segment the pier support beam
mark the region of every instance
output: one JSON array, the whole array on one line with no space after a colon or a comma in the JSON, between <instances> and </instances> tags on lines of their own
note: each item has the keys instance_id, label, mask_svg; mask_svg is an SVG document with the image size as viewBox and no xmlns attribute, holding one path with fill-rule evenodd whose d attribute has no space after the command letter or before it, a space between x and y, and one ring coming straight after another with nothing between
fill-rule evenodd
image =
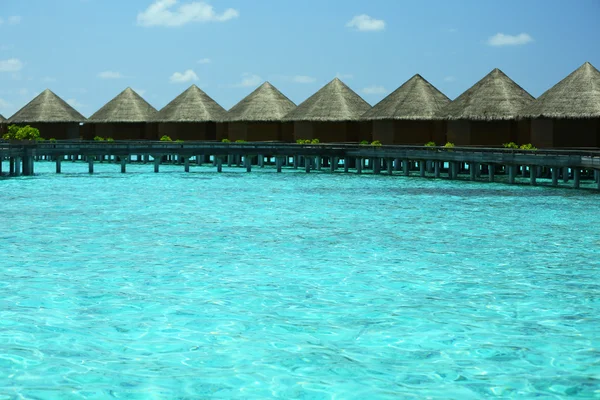
<instances>
[{"instance_id":1,"label":"pier support beam","mask_svg":"<svg viewBox=\"0 0 600 400\"><path fill-rule=\"evenodd\" d=\"M294 169L298 169L299 161L299 157L300 156L297 155L293 156L293 167Z\"/></svg>"},{"instance_id":2,"label":"pier support beam","mask_svg":"<svg viewBox=\"0 0 600 400\"><path fill-rule=\"evenodd\" d=\"M260 168L264 168L264 155L260 154L258 156L258 165Z\"/></svg>"},{"instance_id":3,"label":"pier support beam","mask_svg":"<svg viewBox=\"0 0 600 400\"><path fill-rule=\"evenodd\" d=\"M221 156L215 156L216 160L216 162L217 172L220 173L222 172L222 163L223 161Z\"/></svg>"},{"instance_id":4,"label":"pier support beam","mask_svg":"<svg viewBox=\"0 0 600 400\"><path fill-rule=\"evenodd\" d=\"M305 171L306 173L310 173L311 167L311 158L309 157L304 157Z\"/></svg>"},{"instance_id":5,"label":"pier support beam","mask_svg":"<svg viewBox=\"0 0 600 400\"><path fill-rule=\"evenodd\" d=\"M440 161L434 161L434 174L435 178L440 178Z\"/></svg>"},{"instance_id":6,"label":"pier support beam","mask_svg":"<svg viewBox=\"0 0 600 400\"><path fill-rule=\"evenodd\" d=\"M509 182L510 184L514 184L515 182L515 178L517 166L513 165L507 165L506 168L508 170L509 178Z\"/></svg>"},{"instance_id":7,"label":"pier support beam","mask_svg":"<svg viewBox=\"0 0 600 400\"><path fill-rule=\"evenodd\" d=\"M21 174L21 158L19 157L14 157L14 161L13 174L15 176L20 176Z\"/></svg>"},{"instance_id":8,"label":"pier support beam","mask_svg":"<svg viewBox=\"0 0 600 400\"><path fill-rule=\"evenodd\" d=\"M409 176L410 174L409 166L410 162L408 159L406 159L402 161L402 165L403 171L404 176Z\"/></svg>"},{"instance_id":9,"label":"pier support beam","mask_svg":"<svg viewBox=\"0 0 600 400\"><path fill-rule=\"evenodd\" d=\"M277 171L277 173L281 173L282 172L282 168L283 160L281 157L276 157L275 159Z\"/></svg>"},{"instance_id":10,"label":"pier support beam","mask_svg":"<svg viewBox=\"0 0 600 400\"><path fill-rule=\"evenodd\" d=\"M535 166L531 166L529 167L530 173L530 182L532 186L533 186L537 185L537 179L536 168Z\"/></svg>"},{"instance_id":11,"label":"pier support beam","mask_svg":"<svg viewBox=\"0 0 600 400\"><path fill-rule=\"evenodd\" d=\"M573 174L574 188L579 188L580 186L580 178L581 170L578 168L572 168Z\"/></svg>"},{"instance_id":12,"label":"pier support beam","mask_svg":"<svg viewBox=\"0 0 600 400\"><path fill-rule=\"evenodd\" d=\"M159 168L161 161L162 156L155 156L154 159L154 172L157 173L159 172Z\"/></svg>"},{"instance_id":13,"label":"pier support beam","mask_svg":"<svg viewBox=\"0 0 600 400\"><path fill-rule=\"evenodd\" d=\"M381 159L379 158L374 158L372 159L373 165L372 164L373 173L376 174L380 174L381 170Z\"/></svg>"},{"instance_id":14,"label":"pier support beam","mask_svg":"<svg viewBox=\"0 0 600 400\"><path fill-rule=\"evenodd\" d=\"M252 167L251 162L251 157L247 156L244 156L244 163L246 168L246 172L251 172Z\"/></svg>"},{"instance_id":15,"label":"pier support beam","mask_svg":"<svg viewBox=\"0 0 600 400\"><path fill-rule=\"evenodd\" d=\"M386 163L387 173L388 175L392 175L393 173L393 160L391 159L386 159Z\"/></svg>"},{"instance_id":16,"label":"pier support beam","mask_svg":"<svg viewBox=\"0 0 600 400\"><path fill-rule=\"evenodd\" d=\"M558 181L559 171L558 167L552 167L551 171L552 177L552 186L556 187L557 185L558 187Z\"/></svg>"},{"instance_id":17,"label":"pier support beam","mask_svg":"<svg viewBox=\"0 0 600 400\"><path fill-rule=\"evenodd\" d=\"M191 172L190 171L190 166L189 157L185 157L184 162L184 171L187 173ZM180 156L179 156L180 158L182 157Z\"/></svg>"},{"instance_id":18,"label":"pier support beam","mask_svg":"<svg viewBox=\"0 0 600 400\"><path fill-rule=\"evenodd\" d=\"M126 157L121 157L120 161L121 169L121 173L126 173L127 157L125 156Z\"/></svg>"},{"instance_id":19,"label":"pier support beam","mask_svg":"<svg viewBox=\"0 0 600 400\"><path fill-rule=\"evenodd\" d=\"M361 158L356 158L355 160L356 166L356 170L357 174L361 174L362 173L363 161Z\"/></svg>"},{"instance_id":20,"label":"pier support beam","mask_svg":"<svg viewBox=\"0 0 600 400\"><path fill-rule=\"evenodd\" d=\"M316 160L316 168L319 172L321 170L322 166L322 158L319 156L317 156L315 160Z\"/></svg>"},{"instance_id":21,"label":"pier support beam","mask_svg":"<svg viewBox=\"0 0 600 400\"><path fill-rule=\"evenodd\" d=\"M476 173L477 163L469 163L469 167L470 179L471 181L475 181L477 177Z\"/></svg>"},{"instance_id":22,"label":"pier support beam","mask_svg":"<svg viewBox=\"0 0 600 400\"><path fill-rule=\"evenodd\" d=\"M349 172L350 157L345 157L344 160L344 172L347 173Z\"/></svg>"},{"instance_id":23,"label":"pier support beam","mask_svg":"<svg viewBox=\"0 0 600 400\"><path fill-rule=\"evenodd\" d=\"M337 167L338 160L337 157L331 157L330 160L330 172L335 172Z\"/></svg>"},{"instance_id":24,"label":"pier support beam","mask_svg":"<svg viewBox=\"0 0 600 400\"><path fill-rule=\"evenodd\" d=\"M397 159L394 159L394 170L396 171L400 171L401 169L401 160L399 158L395 158Z\"/></svg>"},{"instance_id":25,"label":"pier support beam","mask_svg":"<svg viewBox=\"0 0 600 400\"><path fill-rule=\"evenodd\" d=\"M88 156L87 158L88 166L88 170L89 174L93 174L94 172L94 156Z\"/></svg>"},{"instance_id":26,"label":"pier support beam","mask_svg":"<svg viewBox=\"0 0 600 400\"><path fill-rule=\"evenodd\" d=\"M564 167L563 170L563 181L564 183L568 183L569 179L569 169L568 167Z\"/></svg>"},{"instance_id":27,"label":"pier support beam","mask_svg":"<svg viewBox=\"0 0 600 400\"><path fill-rule=\"evenodd\" d=\"M425 177L426 169L426 162L421 160L419 163L420 177Z\"/></svg>"},{"instance_id":28,"label":"pier support beam","mask_svg":"<svg viewBox=\"0 0 600 400\"><path fill-rule=\"evenodd\" d=\"M495 178L495 165L493 164L488 164L488 176L489 182L494 182Z\"/></svg>"},{"instance_id":29,"label":"pier support beam","mask_svg":"<svg viewBox=\"0 0 600 400\"><path fill-rule=\"evenodd\" d=\"M233 162L233 155L228 155L227 158L227 166L230 167L232 166Z\"/></svg>"}]
</instances>

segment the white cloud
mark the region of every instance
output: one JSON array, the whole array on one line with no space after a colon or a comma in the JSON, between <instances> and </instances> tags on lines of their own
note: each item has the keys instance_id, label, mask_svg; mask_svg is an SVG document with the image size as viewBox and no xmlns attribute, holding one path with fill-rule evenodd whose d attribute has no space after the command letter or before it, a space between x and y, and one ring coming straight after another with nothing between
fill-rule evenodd
<instances>
[{"instance_id":1,"label":"white cloud","mask_svg":"<svg viewBox=\"0 0 600 400\"><path fill-rule=\"evenodd\" d=\"M10 25L16 25L20 23L22 19L22 17L20 16L11 16L7 19L7 23Z\"/></svg>"},{"instance_id":2,"label":"white cloud","mask_svg":"<svg viewBox=\"0 0 600 400\"><path fill-rule=\"evenodd\" d=\"M353 17L346 25L346 27L353 28L359 31L377 31L385 29L385 21L376 19L364 14Z\"/></svg>"},{"instance_id":3,"label":"white cloud","mask_svg":"<svg viewBox=\"0 0 600 400\"><path fill-rule=\"evenodd\" d=\"M240 83L231 86L238 87L254 87L260 85L262 81L262 78L258 75L253 74L249 73L246 73L242 74L242 79Z\"/></svg>"},{"instance_id":4,"label":"white cloud","mask_svg":"<svg viewBox=\"0 0 600 400\"><path fill-rule=\"evenodd\" d=\"M379 86L373 85L362 89L362 93L369 95L376 95L385 94L386 90L383 86Z\"/></svg>"},{"instance_id":5,"label":"white cloud","mask_svg":"<svg viewBox=\"0 0 600 400\"><path fill-rule=\"evenodd\" d=\"M306 84L313 83L316 81L316 78L308 76L298 75L291 78L294 83Z\"/></svg>"},{"instance_id":6,"label":"white cloud","mask_svg":"<svg viewBox=\"0 0 600 400\"><path fill-rule=\"evenodd\" d=\"M523 45L529 43L533 41L533 39L530 35L526 33L522 33L517 35L507 35L502 33L498 33L488 39L487 44L491 46L504 46Z\"/></svg>"},{"instance_id":7,"label":"white cloud","mask_svg":"<svg viewBox=\"0 0 600 400\"><path fill-rule=\"evenodd\" d=\"M13 105L6 101L1 98L0 99L0 109L6 109L12 107L12 106ZM7 118L8 118L8 116L4 116Z\"/></svg>"},{"instance_id":8,"label":"white cloud","mask_svg":"<svg viewBox=\"0 0 600 400\"><path fill-rule=\"evenodd\" d=\"M119 79L123 78L123 75L121 73L113 71L104 71L98 74L98 76L99 78L104 79Z\"/></svg>"},{"instance_id":9,"label":"white cloud","mask_svg":"<svg viewBox=\"0 0 600 400\"><path fill-rule=\"evenodd\" d=\"M338 72L336 75L337 78L341 80L348 79L353 79L354 77L354 75L352 74L343 74Z\"/></svg>"},{"instance_id":10,"label":"white cloud","mask_svg":"<svg viewBox=\"0 0 600 400\"><path fill-rule=\"evenodd\" d=\"M84 107L86 106L82 104L77 101L76 99L72 98L73 99L68 99L66 102L70 105L75 108L79 108Z\"/></svg>"},{"instance_id":11,"label":"white cloud","mask_svg":"<svg viewBox=\"0 0 600 400\"><path fill-rule=\"evenodd\" d=\"M212 6L202 1L186 3L176 7L178 0L157 0L144 11L138 14L137 19L138 25L145 26L157 26L176 27L195 22L203 23L208 22L224 22L238 17L240 13L236 10L231 8L227 9L221 14L216 13Z\"/></svg>"},{"instance_id":12,"label":"white cloud","mask_svg":"<svg viewBox=\"0 0 600 400\"><path fill-rule=\"evenodd\" d=\"M16 72L20 71L23 67L23 63L18 59L12 58L13 59L4 60L0 60L0 72Z\"/></svg>"},{"instance_id":13,"label":"white cloud","mask_svg":"<svg viewBox=\"0 0 600 400\"><path fill-rule=\"evenodd\" d=\"M198 64L208 64L212 63L212 60L209 58L203 58L199 60L198 59Z\"/></svg>"},{"instance_id":14,"label":"white cloud","mask_svg":"<svg viewBox=\"0 0 600 400\"><path fill-rule=\"evenodd\" d=\"M170 78L170 82L173 83L184 83L198 80L198 76L197 75L193 70L189 69L182 73L178 72L175 72Z\"/></svg>"},{"instance_id":15,"label":"white cloud","mask_svg":"<svg viewBox=\"0 0 600 400\"><path fill-rule=\"evenodd\" d=\"M446 76L444 79L445 82L454 82L456 81L456 77L452 76Z\"/></svg>"}]
</instances>

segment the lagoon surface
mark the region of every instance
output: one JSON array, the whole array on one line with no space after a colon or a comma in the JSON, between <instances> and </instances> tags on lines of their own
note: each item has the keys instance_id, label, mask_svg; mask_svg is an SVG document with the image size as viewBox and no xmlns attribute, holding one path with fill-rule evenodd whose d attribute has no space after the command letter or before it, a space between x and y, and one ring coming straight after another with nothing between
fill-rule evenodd
<instances>
[{"instance_id":1,"label":"lagoon surface","mask_svg":"<svg viewBox=\"0 0 600 400\"><path fill-rule=\"evenodd\" d=\"M118 164L96 164L96 175L86 175L87 164L63 163L63 175L55 175L52 163L36 163L36 176L0 180L0 398L61 399L235 398L376 399L408 398L471 399L494 397L588 398L600 396L600 194L591 192L536 187L335 173L275 172L273 168L256 169L248 175L243 169L227 168L219 175L211 167L197 167L185 175L182 166L162 166L159 174L152 173L152 165L129 165L127 174L120 174Z\"/></svg>"}]
</instances>

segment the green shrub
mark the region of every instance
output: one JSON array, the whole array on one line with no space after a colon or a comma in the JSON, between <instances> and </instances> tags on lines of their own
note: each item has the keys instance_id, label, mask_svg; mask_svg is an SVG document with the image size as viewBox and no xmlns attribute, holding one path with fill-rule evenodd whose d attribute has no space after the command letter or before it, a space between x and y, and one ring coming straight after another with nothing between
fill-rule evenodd
<instances>
[{"instance_id":1,"label":"green shrub","mask_svg":"<svg viewBox=\"0 0 600 400\"><path fill-rule=\"evenodd\" d=\"M360 142L360 145L369 145L369 142L366 140L364 140Z\"/></svg>"},{"instance_id":2,"label":"green shrub","mask_svg":"<svg viewBox=\"0 0 600 400\"><path fill-rule=\"evenodd\" d=\"M516 143L512 142L508 142L510 143L504 143L503 146L504 148L513 149L518 149L519 147Z\"/></svg>"},{"instance_id":3,"label":"green shrub","mask_svg":"<svg viewBox=\"0 0 600 400\"><path fill-rule=\"evenodd\" d=\"M373 146L382 146L382 143L380 141L376 140L377 141L374 141L370 144Z\"/></svg>"},{"instance_id":4,"label":"green shrub","mask_svg":"<svg viewBox=\"0 0 600 400\"><path fill-rule=\"evenodd\" d=\"M450 142L448 142L443 146L446 148L453 148L455 147L454 143Z\"/></svg>"},{"instance_id":5,"label":"green shrub","mask_svg":"<svg viewBox=\"0 0 600 400\"><path fill-rule=\"evenodd\" d=\"M321 141L317 138L313 139L310 142L310 144L319 144L320 142Z\"/></svg>"},{"instance_id":6,"label":"green shrub","mask_svg":"<svg viewBox=\"0 0 600 400\"><path fill-rule=\"evenodd\" d=\"M531 143L527 144L524 144L519 147L519 149L524 150L528 150L533 151L537 150L536 146L535 148Z\"/></svg>"},{"instance_id":7,"label":"green shrub","mask_svg":"<svg viewBox=\"0 0 600 400\"><path fill-rule=\"evenodd\" d=\"M10 125L8 128L8 132L2 136L2 139L7 140L28 140L37 141L41 139L40 132L37 128L34 128L28 125L24 126L25 127L20 127L16 125Z\"/></svg>"},{"instance_id":8,"label":"green shrub","mask_svg":"<svg viewBox=\"0 0 600 400\"><path fill-rule=\"evenodd\" d=\"M52 143L56 143L58 141L54 138L51 138L47 140Z\"/></svg>"},{"instance_id":9,"label":"green shrub","mask_svg":"<svg viewBox=\"0 0 600 400\"><path fill-rule=\"evenodd\" d=\"M165 135L163 135L160 139L160 141L164 141L171 142L172 140L169 136Z\"/></svg>"},{"instance_id":10,"label":"green shrub","mask_svg":"<svg viewBox=\"0 0 600 400\"><path fill-rule=\"evenodd\" d=\"M180 139L175 140L176 143L183 143L184 141Z\"/></svg>"},{"instance_id":11,"label":"green shrub","mask_svg":"<svg viewBox=\"0 0 600 400\"><path fill-rule=\"evenodd\" d=\"M105 141L105 139L104 138L99 136L95 136L93 140L96 141Z\"/></svg>"},{"instance_id":12,"label":"green shrub","mask_svg":"<svg viewBox=\"0 0 600 400\"><path fill-rule=\"evenodd\" d=\"M235 143L248 143L244 140L236 140Z\"/></svg>"},{"instance_id":13,"label":"green shrub","mask_svg":"<svg viewBox=\"0 0 600 400\"><path fill-rule=\"evenodd\" d=\"M220 142L224 143L228 143L232 142L228 139L222 139L222 141Z\"/></svg>"},{"instance_id":14,"label":"green shrub","mask_svg":"<svg viewBox=\"0 0 600 400\"><path fill-rule=\"evenodd\" d=\"M423 146L428 147L436 147L436 143L433 141L429 141L431 142L428 142Z\"/></svg>"},{"instance_id":15,"label":"green shrub","mask_svg":"<svg viewBox=\"0 0 600 400\"><path fill-rule=\"evenodd\" d=\"M105 141L110 142L114 142L114 139L110 137L105 139L107 140Z\"/></svg>"}]
</instances>

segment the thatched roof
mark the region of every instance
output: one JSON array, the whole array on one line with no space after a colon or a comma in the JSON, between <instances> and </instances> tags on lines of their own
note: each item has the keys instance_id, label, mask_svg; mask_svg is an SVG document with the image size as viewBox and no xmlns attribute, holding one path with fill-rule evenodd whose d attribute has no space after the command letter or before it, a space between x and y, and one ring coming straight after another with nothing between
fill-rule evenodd
<instances>
[{"instance_id":1,"label":"thatched roof","mask_svg":"<svg viewBox=\"0 0 600 400\"><path fill-rule=\"evenodd\" d=\"M371 109L370 105L341 81L337 77L302 103L293 111L286 115L285 120L292 121L348 121L359 120L364 113Z\"/></svg>"},{"instance_id":2,"label":"thatched roof","mask_svg":"<svg viewBox=\"0 0 600 400\"><path fill-rule=\"evenodd\" d=\"M500 70L496 68L470 88L441 110L438 116L444 119L455 120L461 119L470 120L504 120L517 119L524 108L530 104L534 99L530 94L513 81Z\"/></svg>"},{"instance_id":3,"label":"thatched roof","mask_svg":"<svg viewBox=\"0 0 600 400\"><path fill-rule=\"evenodd\" d=\"M7 121L6 118L4 118L0 113L0 123L6 122Z\"/></svg>"},{"instance_id":4,"label":"thatched roof","mask_svg":"<svg viewBox=\"0 0 600 400\"><path fill-rule=\"evenodd\" d=\"M77 123L85 121L85 117L82 115L71 106L51 91L46 89L26 105L9 118L8 122L21 124L26 123Z\"/></svg>"},{"instance_id":5,"label":"thatched roof","mask_svg":"<svg viewBox=\"0 0 600 400\"><path fill-rule=\"evenodd\" d=\"M450 99L417 73L397 89L364 114L361 119L370 120L432 120L439 111L450 102Z\"/></svg>"},{"instance_id":6,"label":"thatched roof","mask_svg":"<svg viewBox=\"0 0 600 400\"><path fill-rule=\"evenodd\" d=\"M127 88L117 96L90 117L87 121L97 123L131 123L148 122L153 121L158 111L148 103L131 88Z\"/></svg>"},{"instance_id":7,"label":"thatched roof","mask_svg":"<svg viewBox=\"0 0 600 400\"><path fill-rule=\"evenodd\" d=\"M193 85L181 94L159 111L155 118L155 122L211 122L220 121L224 119L227 111L217 103L203 91L195 85Z\"/></svg>"},{"instance_id":8,"label":"thatched roof","mask_svg":"<svg viewBox=\"0 0 600 400\"><path fill-rule=\"evenodd\" d=\"M550 118L596 118L600 117L600 72L591 63L587 62L580 67L543 94L534 102L522 111L522 116L533 118L543 117Z\"/></svg>"},{"instance_id":9,"label":"thatched roof","mask_svg":"<svg viewBox=\"0 0 600 400\"><path fill-rule=\"evenodd\" d=\"M296 107L294 103L268 82L265 82L253 92L238 103L229 110L224 120L228 122L266 122L281 121L286 114Z\"/></svg>"}]
</instances>

